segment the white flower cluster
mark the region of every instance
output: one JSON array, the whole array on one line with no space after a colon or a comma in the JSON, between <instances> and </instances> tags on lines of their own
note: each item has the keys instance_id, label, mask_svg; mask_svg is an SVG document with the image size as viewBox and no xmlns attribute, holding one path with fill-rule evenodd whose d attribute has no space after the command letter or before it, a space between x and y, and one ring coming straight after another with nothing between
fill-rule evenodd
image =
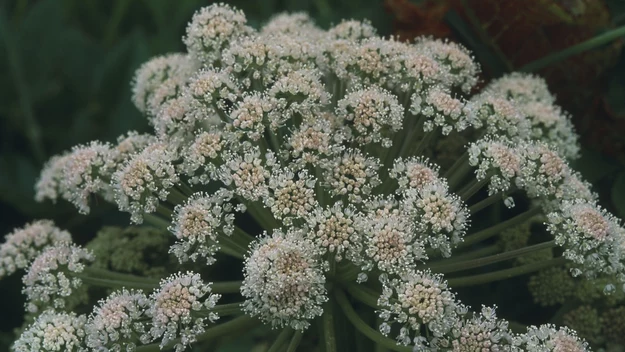
<instances>
[{"instance_id":1,"label":"white flower cluster","mask_svg":"<svg viewBox=\"0 0 625 352\"><path fill-rule=\"evenodd\" d=\"M402 275L400 279L382 280L384 286L378 304L381 308L380 317L385 321L380 328L381 333L388 334L391 328L387 321L396 322L403 325L397 338L399 343L406 345L411 344L415 335L420 336L421 327L425 325L435 338L439 338L447 334L458 321L458 305L453 293L448 289L447 284L441 276L429 272L416 271Z\"/></svg>"},{"instance_id":2,"label":"white flower cluster","mask_svg":"<svg viewBox=\"0 0 625 352\"><path fill-rule=\"evenodd\" d=\"M361 282L381 275L383 290L378 302L383 334L398 333L397 342L433 349L459 351L542 351L543 346L563 346L550 350L573 351L577 339L546 327L518 336L510 332L505 321L497 319L492 307L473 314L455 298L442 276L422 269L433 255L447 258L462 241L470 225L468 201L488 184L488 198L521 190L549 215L549 228L569 260L587 275L614 274L625 279L625 235L618 221L595 205L596 196L566 162L578 155L577 138L567 114L557 107L543 80L530 75L511 74L494 81L472 97L480 72L469 51L454 43L424 37L408 44L379 36L368 22L344 21L326 31L318 28L306 14L278 15L258 31L248 26L244 13L224 4L213 4L195 13L183 39L187 52L153 58L138 69L133 84L133 102L154 127L154 135L126 134L115 145L95 141L49 160L36 187L38 200L64 198L87 214L92 194L116 203L136 224L146 219L170 229L176 240L169 250L182 262L215 263L218 251L245 259L241 289L243 311L274 327L308 328L311 320L323 314L322 308L335 281L347 277ZM119 351L159 340L161 348L175 342L177 351L185 350L217 315L211 311L219 297L197 274L189 272L170 275L151 296L123 290L100 302L85 326L88 347ZM34 261L25 279L29 299L62 307L62 300L79 282L68 272L80 272L91 253L69 244L50 246L64 235L50 230L43 235L16 231L0 249L0 277ZM473 138L457 168L439 168L435 143L461 135ZM244 236L239 225L251 219L264 230L263 236ZM236 212L245 212L248 217L236 218Z\"/></svg>"},{"instance_id":3,"label":"white flower cluster","mask_svg":"<svg viewBox=\"0 0 625 352\"><path fill-rule=\"evenodd\" d=\"M229 201L232 197L231 192L218 192L212 195L201 193L194 194L183 204L176 207L174 221L170 229L178 241L170 247L170 251L182 262L189 260L195 261L200 257L205 258L207 264L211 264L215 261L214 254L219 250L219 235L231 235L234 229L233 223L234 219L233 208Z\"/></svg>"},{"instance_id":4,"label":"white flower cluster","mask_svg":"<svg viewBox=\"0 0 625 352\"><path fill-rule=\"evenodd\" d=\"M65 298L71 295L74 290L81 286L83 280L71 274L81 273L85 267L85 262L92 262L94 259L92 252L69 242L60 242L43 250L32 262L22 280L24 285L23 292L27 297L28 301L27 306L27 310L36 313L41 305L50 305L56 308L65 308Z\"/></svg>"},{"instance_id":5,"label":"white flower cluster","mask_svg":"<svg viewBox=\"0 0 625 352\"><path fill-rule=\"evenodd\" d=\"M246 258L243 284L241 288L242 295L247 298L243 306L243 310L252 316L256 316L275 327L289 326L298 330L303 330L309 326L309 320L324 313L320 306L327 300L326 292L324 270L319 251L312 242L304 238L305 230L292 229L285 233L275 229L271 236L266 235L252 246L250 255Z\"/></svg>"},{"instance_id":6,"label":"white flower cluster","mask_svg":"<svg viewBox=\"0 0 625 352\"><path fill-rule=\"evenodd\" d=\"M203 282L199 274L188 272L174 274L162 280L161 285L150 297L152 303L146 313L151 319L151 327L147 333L149 337L143 337L143 339L156 340L161 339L160 345L161 349L175 339L180 338L175 345L176 352L182 351L196 340L196 336L205 331L205 325L207 321L214 322L220 318L214 312L210 312L211 308L215 307L217 301L221 296L217 294L213 294L210 285ZM196 315L192 313L205 310L208 314Z\"/></svg>"},{"instance_id":7,"label":"white flower cluster","mask_svg":"<svg viewBox=\"0 0 625 352\"><path fill-rule=\"evenodd\" d=\"M95 308L93 312L89 317L84 327L85 333L85 343L88 348L95 350L108 350L114 352L120 352L131 351L136 347L137 343L136 338L145 335L145 328L146 324L143 321L147 320L146 311L151 303L147 297L142 292L134 291L129 291L125 290L114 292L105 299L101 300Z\"/></svg>"},{"instance_id":8,"label":"white flower cluster","mask_svg":"<svg viewBox=\"0 0 625 352\"><path fill-rule=\"evenodd\" d=\"M52 310L47 310L40 315L36 319L15 342L12 349L17 352L49 352L53 351L58 352L62 351L71 352L85 352L88 350L83 347L82 339L85 337L84 325L86 320L85 316L78 316L73 313L59 313Z\"/></svg>"},{"instance_id":9,"label":"white flower cluster","mask_svg":"<svg viewBox=\"0 0 625 352\"><path fill-rule=\"evenodd\" d=\"M17 270L26 268L32 260L48 247L58 243L71 241L71 235L67 232L56 227L52 221L48 220L39 220L26 225L22 228L17 229L5 236L5 241L0 246L0 278L13 273Z\"/></svg>"}]
</instances>

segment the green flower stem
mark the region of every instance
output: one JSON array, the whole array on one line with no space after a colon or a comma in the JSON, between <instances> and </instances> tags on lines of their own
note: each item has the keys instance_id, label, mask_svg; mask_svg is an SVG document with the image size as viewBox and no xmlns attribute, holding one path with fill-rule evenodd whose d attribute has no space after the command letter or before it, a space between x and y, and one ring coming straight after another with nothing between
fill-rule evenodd
<instances>
[{"instance_id":1,"label":"green flower stem","mask_svg":"<svg viewBox=\"0 0 625 352\"><path fill-rule=\"evenodd\" d=\"M138 282L140 283L158 285L160 280L158 279L139 276L135 275L116 272L105 269L95 267L91 266L87 266L81 274L91 277L95 278L115 280L122 281L126 281L134 283Z\"/></svg>"},{"instance_id":2,"label":"green flower stem","mask_svg":"<svg viewBox=\"0 0 625 352\"><path fill-rule=\"evenodd\" d=\"M488 265L522 256L526 254L545 249L556 247L555 240L550 241L530 246L485 257L448 264L432 265L430 267L432 271L446 274L454 272L467 270Z\"/></svg>"},{"instance_id":3,"label":"green flower stem","mask_svg":"<svg viewBox=\"0 0 625 352\"><path fill-rule=\"evenodd\" d=\"M186 182L182 181L178 186L179 186L182 193L188 196L190 196L196 193Z\"/></svg>"},{"instance_id":4,"label":"green flower stem","mask_svg":"<svg viewBox=\"0 0 625 352\"><path fill-rule=\"evenodd\" d=\"M254 241L256 237L251 235L239 227L235 225L233 234L231 236L235 241L246 248L248 247L250 243Z\"/></svg>"},{"instance_id":5,"label":"green flower stem","mask_svg":"<svg viewBox=\"0 0 625 352\"><path fill-rule=\"evenodd\" d=\"M455 190L456 188L471 170L471 167L469 163L469 156L468 151L465 151L462 156L458 158L452 166L445 172L444 177L447 179L450 189Z\"/></svg>"},{"instance_id":6,"label":"green flower stem","mask_svg":"<svg viewBox=\"0 0 625 352\"><path fill-rule=\"evenodd\" d=\"M439 129L435 128L431 131L425 132L421 139L416 145L416 147L406 156L418 155L422 155L425 150L434 140L437 134Z\"/></svg>"},{"instance_id":7,"label":"green flower stem","mask_svg":"<svg viewBox=\"0 0 625 352\"><path fill-rule=\"evenodd\" d=\"M156 214L160 215L167 220L171 220L173 217L172 218L173 213L173 209L168 208L165 204L161 203L160 202L156 209Z\"/></svg>"},{"instance_id":8,"label":"green flower stem","mask_svg":"<svg viewBox=\"0 0 625 352\"><path fill-rule=\"evenodd\" d=\"M189 197L181 192L177 187L173 186L170 190L167 199L171 204L176 205L182 204L186 202Z\"/></svg>"},{"instance_id":9,"label":"green flower stem","mask_svg":"<svg viewBox=\"0 0 625 352\"><path fill-rule=\"evenodd\" d=\"M570 57L604 45L620 37L625 36L625 26L621 26L621 27L611 30L578 44L569 47L562 50L529 63L521 67L518 71L529 72L536 71L555 63L562 61Z\"/></svg>"},{"instance_id":10,"label":"green flower stem","mask_svg":"<svg viewBox=\"0 0 625 352\"><path fill-rule=\"evenodd\" d=\"M278 158L281 158L280 153L280 143L276 135L271 129L267 129L267 132L269 136L269 141L274 152Z\"/></svg>"},{"instance_id":11,"label":"green flower stem","mask_svg":"<svg viewBox=\"0 0 625 352\"><path fill-rule=\"evenodd\" d=\"M246 206L248 212L254 219L263 229L268 230L273 229L278 227L277 223L270 211L261 205L241 199L240 199Z\"/></svg>"},{"instance_id":12,"label":"green flower stem","mask_svg":"<svg viewBox=\"0 0 625 352\"><path fill-rule=\"evenodd\" d=\"M170 225L170 221L164 219L159 216L152 214L144 214L144 219L145 223L160 230L162 230L167 231L167 230Z\"/></svg>"},{"instance_id":13,"label":"green flower stem","mask_svg":"<svg viewBox=\"0 0 625 352\"><path fill-rule=\"evenodd\" d=\"M444 264L456 263L462 261L478 258L495 254L499 252L501 248L498 244L494 244L485 247L464 253L455 254L451 257L442 259L436 261L430 262L426 265L417 268L421 269L427 268L435 265Z\"/></svg>"},{"instance_id":14,"label":"green flower stem","mask_svg":"<svg viewBox=\"0 0 625 352\"><path fill-rule=\"evenodd\" d=\"M241 331L246 331L260 324L260 321L246 315L244 315L215 326L206 330L202 334L197 335L196 340L199 342L205 341L228 334L232 334ZM139 346L135 349L135 352L154 352L161 351L158 343ZM172 347L181 341L179 339L175 339L165 346L163 349L167 349Z\"/></svg>"},{"instance_id":15,"label":"green flower stem","mask_svg":"<svg viewBox=\"0 0 625 352\"><path fill-rule=\"evenodd\" d=\"M288 327L283 329L271 346L266 352L276 352L281 351L286 342L291 336L293 334L293 330Z\"/></svg>"},{"instance_id":16,"label":"green flower stem","mask_svg":"<svg viewBox=\"0 0 625 352\"><path fill-rule=\"evenodd\" d=\"M336 330L334 320L334 308L335 302L331 297L324 305L322 319L323 333L325 345L325 352L337 352L337 347Z\"/></svg>"},{"instance_id":17,"label":"green flower stem","mask_svg":"<svg viewBox=\"0 0 625 352\"><path fill-rule=\"evenodd\" d=\"M479 285L495 281L500 281L534 272L550 267L564 264L567 260L563 257L560 257L552 259L533 263L508 269L506 269L489 273L448 279L449 286L455 288Z\"/></svg>"},{"instance_id":18,"label":"green flower stem","mask_svg":"<svg viewBox=\"0 0 625 352\"><path fill-rule=\"evenodd\" d=\"M316 166L314 170L316 179L315 186L315 192L319 203L322 207L325 206L325 195L323 187L321 183L324 178L323 177L323 171L320 167Z\"/></svg>"},{"instance_id":19,"label":"green flower stem","mask_svg":"<svg viewBox=\"0 0 625 352\"><path fill-rule=\"evenodd\" d=\"M475 214L480 211L493 204L504 199L506 194L502 192L498 192L498 193L491 195L484 199L474 204L469 207L469 210L471 214Z\"/></svg>"},{"instance_id":20,"label":"green flower stem","mask_svg":"<svg viewBox=\"0 0 625 352\"><path fill-rule=\"evenodd\" d=\"M490 181L491 175L487 175L487 176L480 180L474 179L466 186L457 192L458 196L464 201L468 200L474 195L478 192Z\"/></svg>"},{"instance_id":21,"label":"green flower stem","mask_svg":"<svg viewBox=\"0 0 625 352\"><path fill-rule=\"evenodd\" d=\"M206 311L208 312L212 312L216 313L220 316L227 316L242 313L241 308L241 302L237 302L239 303L234 303L218 305Z\"/></svg>"},{"instance_id":22,"label":"green flower stem","mask_svg":"<svg viewBox=\"0 0 625 352\"><path fill-rule=\"evenodd\" d=\"M371 289L360 285L354 284L349 284L344 287L352 297L370 307L375 309L379 309L378 303L378 298L379 294Z\"/></svg>"},{"instance_id":23,"label":"green flower stem","mask_svg":"<svg viewBox=\"0 0 625 352\"><path fill-rule=\"evenodd\" d=\"M213 292L223 294L232 293L236 293L240 292L240 288L242 283L242 281L225 281L221 282L215 282L211 284L211 288Z\"/></svg>"},{"instance_id":24,"label":"green flower stem","mask_svg":"<svg viewBox=\"0 0 625 352\"><path fill-rule=\"evenodd\" d=\"M458 248L464 248L487 239L494 236L500 234L504 230L524 223L532 218L536 215L540 213L542 209L539 207L534 207L505 221L499 223L493 226L474 233L469 235L465 237L463 242L458 245Z\"/></svg>"},{"instance_id":25,"label":"green flower stem","mask_svg":"<svg viewBox=\"0 0 625 352\"><path fill-rule=\"evenodd\" d=\"M346 265L342 265L337 268L338 274L337 273L338 280L336 281L341 282L350 282L355 280L360 272L361 272L361 268L351 263L347 263Z\"/></svg>"},{"instance_id":26,"label":"green flower stem","mask_svg":"<svg viewBox=\"0 0 625 352\"><path fill-rule=\"evenodd\" d=\"M219 252L241 260L244 259L244 255L242 254L240 249L236 249L236 250L231 248L222 241L219 246Z\"/></svg>"},{"instance_id":27,"label":"green flower stem","mask_svg":"<svg viewBox=\"0 0 625 352\"><path fill-rule=\"evenodd\" d=\"M372 341L377 343L394 351L403 352L412 352L412 347L404 346L399 345L393 340L384 336L379 332L375 330L365 323L356 312L355 312L343 291L337 289L335 292L335 296L340 307L347 318L355 327L355 328Z\"/></svg>"},{"instance_id":28,"label":"green flower stem","mask_svg":"<svg viewBox=\"0 0 625 352\"><path fill-rule=\"evenodd\" d=\"M76 274L72 276L82 279L81 280L85 283L89 285L101 287L112 288L124 288L131 289L152 290L158 287L158 284L153 284L138 282L125 281L109 279L96 278L80 274Z\"/></svg>"},{"instance_id":29,"label":"green flower stem","mask_svg":"<svg viewBox=\"0 0 625 352\"><path fill-rule=\"evenodd\" d=\"M248 248L238 243L230 237L222 234L219 238L219 242L220 250L224 253L243 260L245 254Z\"/></svg>"},{"instance_id":30,"label":"green flower stem","mask_svg":"<svg viewBox=\"0 0 625 352\"><path fill-rule=\"evenodd\" d=\"M296 331L291 340L287 348L287 352L295 352L301 341L303 334L301 331Z\"/></svg>"}]
</instances>

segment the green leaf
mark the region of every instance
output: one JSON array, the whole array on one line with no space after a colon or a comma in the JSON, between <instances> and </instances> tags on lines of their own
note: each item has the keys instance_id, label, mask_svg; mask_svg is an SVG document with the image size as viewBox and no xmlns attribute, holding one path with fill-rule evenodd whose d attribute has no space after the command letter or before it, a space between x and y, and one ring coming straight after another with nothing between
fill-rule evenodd
<instances>
[{"instance_id":1,"label":"green leaf","mask_svg":"<svg viewBox=\"0 0 625 352\"><path fill-rule=\"evenodd\" d=\"M612 201L617 211L618 215L621 219L625 219L625 172L621 172L616 178L612 187L611 195Z\"/></svg>"}]
</instances>

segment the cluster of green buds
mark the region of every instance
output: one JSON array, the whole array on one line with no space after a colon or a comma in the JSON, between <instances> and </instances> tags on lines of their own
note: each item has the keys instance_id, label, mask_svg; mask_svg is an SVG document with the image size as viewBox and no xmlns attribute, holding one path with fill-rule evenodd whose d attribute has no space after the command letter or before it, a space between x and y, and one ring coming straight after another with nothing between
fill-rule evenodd
<instances>
[{"instance_id":1,"label":"cluster of green buds","mask_svg":"<svg viewBox=\"0 0 625 352\"><path fill-rule=\"evenodd\" d=\"M136 248L163 249L163 257L178 264L140 264L146 253L124 260L114 239L85 248L72 243L69 234L47 221L33 223L8 235L0 250L0 277L26 268L23 281L28 310L36 317L14 344L15 351L156 351L160 349L190 350L191 346L258 327L264 329L271 352L322 348L327 352L365 348L354 340L369 339L383 351L504 351L557 352L590 351L589 345L570 328L549 323L520 327L514 316L500 316L493 306L472 307L462 303L458 288L481 285L538 272L536 279L556 287L556 281L540 275L570 275L579 281L596 283L603 278L601 291L612 293L625 282L625 231L619 220L598 206L588 183L568 166L568 160L578 157L577 134L540 77L511 73L478 89L480 68L468 51L458 44L424 37L408 43L380 37L367 21L344 21L326 31L317 27L306 14L281 14L258 30L247 25L244 13L222 3L196 11L183 38L187 51L153 58L138 69L133 84L133 101L155 130L153 134L126 133L114 143L94 141L54 157L45 165L36 187L38 201L66 199L87 215L95 197L114 203L136 226L151 227L155 237L131 237ZM67 301L83 287L105 287L108 297L77 310ZM207 269L224 261L239 261L240 274L221 282ZM509 231L541 227L534 241ZM562 298L556 294L543 298L551 304Z\"/></svg>"}]
</instances>

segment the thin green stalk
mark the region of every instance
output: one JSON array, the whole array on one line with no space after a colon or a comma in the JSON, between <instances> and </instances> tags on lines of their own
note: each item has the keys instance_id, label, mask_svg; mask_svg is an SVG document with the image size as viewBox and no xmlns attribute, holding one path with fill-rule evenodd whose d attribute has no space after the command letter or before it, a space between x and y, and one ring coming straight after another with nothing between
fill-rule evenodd
<instances>
[{"instance_id":1,"label":"thin green stalk","mask_svg":"<svg viewBox=\"0 0 625 352\"><path fill-rule=\"evenodd\" d=\"M168 201L175 205L183 204L187 201L189 197L184 194L179 190L175 187L173 187L169 190L169 194L167 198Z\"/></svg>"},{"instance_id":2,"label":"thin green stalk","mask_svg":"<svg viewBox=\"0 0 625 352\"><path fill-rule=\"evenodd\" d=\"M266 352L277 352L282 350L282 348L288 339L290 338L293 331L291 328L288 327L283 329L277 337L276 339L271 346Z\"/></svg>"},{"instance_id":3,"label":"thin green stalk","mask_svg":"<svg viewBox=\"0 0 625 352\"><path fill-rule=\"evenodd\" d=\"M471 214L475 214L481 210L485 209L486 208L496 202L502 199L502 195L501 193L498 193L491 195L475 204L469 207L469 211Z\"/></svg>"},{"instance_id":4,"label":"thin green stalk","mask_svg":"<svg viewBox=\"0 0 625 352\"><path fill-rule=\"evenodd\" d=\"M211 312L216 313L221 317L226 316L237 314L242 312L241 309L241 302L237 302L239 303L233 303L217 305L207 311Z\"/></svg>"},{"instance_id":5,"label":"thin green stalk","mask_svg":"<svg viewBox=\"0 0 625 352\"><path fill-rule=\"evenodd\" d=\"M504 230L524 223L532 218L541 212L541 207L534 207L505 221L499 223L493 226L479 231L469 235L465 237L463 242L458 245L458 248L463 248L482 241L487 239L500 233Z\"/></svg>"},{"instance_id":6,"label":"thin green stalk","mask_svg":"<svg viewBox=\"0 0 625 352\"><path fill-rule=\"evenodd\" d=\"M334 300L331 298L325 303L322 317L323 333L325 344L325 352L337 352L336 332L334 320Z\"/></svg>"},{"instance_id":7,"label":"thin green stalk","mask_svg":"<svg viewBox=\"0 0 625 352\"><path fill-rule=\"evenodd\" d=\"M485 257L448 264L436 265L431 265L430 268L432 271L446 274L461 271L467 270L488 265L522 256L526 254L545 249L556 247L555 240L550 241L530 246Z\"/></svg>"},{"instance_id":8,"label":"thin green stalk","mask_svg":"<svg viewBox=\"0 0 625 352\"><path fill-rule=\"evenodd\" d=\"M490 176L488 176L480 180L475 179L471 181L471 183L457 193L460 198L464 201L466 201L472 197L474 195L488 183L490 179Z\"/></svg>"},{"instance_id":9,"label":"thin green stalk","mask_svg":"<svg viewBox=\"0 0 625 352\"><path fill-rule=\"evenodd\" d=\"M518 71L531 72L536 71L550 65L564 60L570 57L604 45L620 37L625 36L625 26L620 27L609 31L578 44L574 45L562 50L529 63L521 67Z\"/></svg>"},{"instance_id":10,"label":"thin green stalk","mask_svg":"<svg viewBox=\"0 0 625 352\"><path fill-rule=\"evenodd\" d=\"M244 254L240 253L240 250L236 250L229 247L230 246L225 245L224 246L223 243L219 246L219 251L222 253L238 259L244 259Z\"/></svg>"},{"instance_id":11,"label":"thin green stalk","mask_svg":"<svg viewBox=\"0 0 625 352\"><path fill-rule=\"evenodd\" d=\"M246 331L260 324L260 320L244 315L223 323L222 323L211 328L207 329L196 337L197 342L200 342L208 340L228 334L234 333L240 331ZM135 349L135 352L148 352L159 351L161 350L158 343L139 346ZM181 341L177 339L167 344L164 349L170 348Z\"/></svg>"},{"instance_id":12,"label":"thin green stalk","mask_svg":"<svg viewBox=\"0 0 625 352\"><path fill-rule=\"evenodd\" d=\"M378 298L376 298L380 295L372 290L365 287L354 284L350 284L345 287L348 292L352 297L370 307L375 309L379 309L378 303Z\"/></svg>"},{"instance_id":13,"label":"thin green stalk","mask_svg":"<svg viewBox=\"0 0 625 352\"><path fill-rule=\"evenodd\" d=\"M129 274L116 272L105 269L89 266L84 268L82 274L92 277L97 278L117 280L124 281L135 282L139 282L149 284L153 284L158 285L160 280L158 279L145 277Z\"/></svg>"},{"instance_id":14,"label":"thin green stalk","mask_svg":"<svg viewBox=\"0 0 625 352\"><path fill-rule=\"evenodd\" d=\"M244 230L237 226L235 226L232 234L230 237L237 243L246 248L248 247L250 243L254 241L256 238L248 233Z\"/></svg>"},{"instance_id":15,"label":"thin green stalk","mask_svg":"<svg viewBox=\"0 0 625 352\"><path fill-rule=\"evenodd\" d=\"M455 189L460 182L470 171L471 167L468 161L469 157L468 151L465 151L454 163L445 173L444 176L446 178L449 185L450 189Z\"/></svg>"},{"instance_id":16,"label":"thin green stalk","mask_svg":"<svg viewBox=\"0 0 625 352\"><path fill-rule=\"evenodd\" d=\"M295 352L301 341L303 335L302 331L296 331L291 340L287 348L287 352Z\"/></svg>"},{"instance_id":17,"label":"thin green stalk","mask_svg":"<svg viewBox=\"0 0 625 352\"><path fill-rule=\"evenodd\" d=\"M449 286L455 288L479 285L495 281L500 281L527 274L547 268L564 264L567 260L562 257L552 259L533 263L508 269L506 269L489 273L448 279Z\"/></svg>"},{"instance_id":18,"label":"thin green stalk","mask_svg":"<svg viewBox=\"0 0 625 352\"><path fill-rule=\"evenodd\" d=\"M338 281L341 282L350 282L356 279L361 270L361 268L351 263L347 263L349 264L342 266L338 268Z\"/></svg>"},{"instance_id":19,"label":"thin green stalk","mask_svg":"<svg viewBox=\"0 0 625 352\"><path fill-rule=\"evenodd\" d=\"M242 283L242 281L225 281L221 282L215 282L211 284L211 288L213 292L223 294L232 293L236 293L240 292L240 288Z\"/></svg>"},{"instance_id":20,"label":"thin green stalk","mask_svg":"<svg viewBox=\"0 0 625 352\"><path fill-rule=\"evenodd\" d=\"M247 247L244 247L236 242L228 236L223 235L219 237L220 251L224 252L224 253L235 257L243 260L245 254L247 251Z\"/></svg>"},{"instance_id":21,"label":"thin green stalk","mask_svg":"<svg viewBox=\"0 0 625 352\"><path fill-rule=\"evenodd\" d=\"M74 274L73 276L81 279L86 284L100 287L113 288L141 289L142 290L152 290L158 287L158 284L153 284L138 282L125 281L109 279L96 278L80 274Z\"/></svg>"},{"instance_id":22,"label":"thin green stalk","mask_svg":"<svg viewBox=\"0 0 625 352\"><path fill-rule=\"evenodd\" d=\"M355 312L343 291L339 289L335 290L335 294L338 304L349 321L353 324L355 328L372 341L377 343L394 351L403 352L412 352L412 347L404 346L399 345L393 340L384 336L379 332L372 328L361 319L359 315Z\"/></svg>"},{"instance_id":23,"label":"thin green stalk","mask_svg":"<svg viewBox=\"0 0 625 352\"><path fill-rule=\"evenodd\" d=\"M156 215L152 214L144 214L143 218L144 218L145 223L154 227L161 230L167 231L171 223L168 221Z\"/></svg>"},{"instance_id":24,"label":"thin green stalk","mask_svg":"<svg viewBox=\"0 0 625 352\"><path fill-rule=\"evenodd\" d=\"M442 259L425 264L417 267L417 269L426 269L434 265L443 264L455 263L471 259L479 258L495 254L500 251L500 245L496 244L491 245L474 250L468 252L456 254L451 257Z\"/></svg>"}]
</instances>

